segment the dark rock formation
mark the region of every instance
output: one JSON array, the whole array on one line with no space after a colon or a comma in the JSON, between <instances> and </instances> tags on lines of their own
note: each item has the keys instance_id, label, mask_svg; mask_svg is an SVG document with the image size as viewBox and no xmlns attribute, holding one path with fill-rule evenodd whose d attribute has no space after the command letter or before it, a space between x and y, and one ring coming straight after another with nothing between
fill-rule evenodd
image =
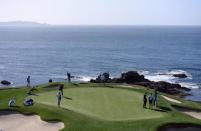
<instances>
[{"instance_id":1,"label":"dark rock formation","mask_svg":"<svg viewBox=\"0 0 201 131\"><path fill-rule=\"evenodd\" d=\"M90 80L90 82L97 83L108 83L112 82L110 76L110 74L106 72L102 74L100 74L95 80L91 79L93 80Z\"/></svg>"},{"instance_id":2,"label":"dark rock formation","mask_svg":"<svg viewBox=\"0 0 201 131\"><path fill-rule=\"evenodd\" d=\"M175 74L172 76L176 77L181 78L187 78L187 75L185 74Z\"/></svg>"},{"instance_id":3,"label":"dark rock formation","mask_svg":"<svg viewBox=\"0 0 201 131\"><path fill-rule=\"evenodd\" d=\"M121 76L120 80L121 78L123 82L128 83L133 83L137 82L148 81L146 80L145 79L143 75L139 75L136 71L128 71L130 72L122 73Z\"/></svg>"},{"instance_id":4,"label":"dark rock formation","mask_svg":"<svg viewBox=\"0 0 201 131\"><path fill-rule=\"evenodd\" d=\"M135 83L135 84L151 88L152 89L156 89L161 92L164 92L170 94L177 94L184 93L186 91L190 91L191 89L184 87L183 87L179 84L174 84L162 81L158 82L155 82L152 81L148 82L143 82Z\"/></svg>"},{"instance_id":5,"label":"dark rock formation","mask_svg":"<svg viewBox=\"0 0 201 131\"><path fill-rule=\"evenodd\" d=\"M6 80L2 80L1 83L3 85L10 85L12 83Z\"/></svg>"},{"instance_id":6,"label":"dark rock formation","mask_svg":"<svg viewBox=\"0 0 201 131\"><path fill-rule=\"evenodd\" d=\"M49 83L52 83L54 81L51 79L49 79Z\"/></svg>"},{"instance_id":7,"label":"dark rock formation","mask_svg":"<svg viewBox=\"0 0 201 131\"><path fill-rule=\"evenodd\" d=\"M174 84L162 81L158 82L155 82L145 79L143 75L141 75L135 71L129 71L125 73L122 73L120 78L114 78L112 79L110 78L108 73L104 73L100 75L94 80L93 79L89 82L97 83L101 83L105 82L110 83L124 83L140 85L146 87L153 89L157 89L158 91L170 94L180 94L184 95L188 93L185 92L192 90L191 89L184 87L178 84Z\"/></svg>"},{"instance_id":8,"label":"dark rock formation","mask_svg":"<svg viewBox=\"0 0 201 131\"><path fill-rule=\"evenodd\" d=\"M113 78L111 81L114 83L125 83L132 84L138 82L149 82L149 80L145 79L143 75L141 75L135 71L129 71L125 73L122 73L120 78Z\"/></svg>"}]
</instances>

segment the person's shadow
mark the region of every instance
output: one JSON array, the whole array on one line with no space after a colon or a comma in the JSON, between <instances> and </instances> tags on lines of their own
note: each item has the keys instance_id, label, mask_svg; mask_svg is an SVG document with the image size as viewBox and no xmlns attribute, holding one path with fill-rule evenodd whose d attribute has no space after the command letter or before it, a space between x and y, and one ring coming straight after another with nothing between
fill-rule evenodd
<instances>
[{"instance_id":1,"label":"person's shadow","mask_svg":"<svg viewBox=\"0 0 201 131\"><path fill-rule=\"evenodd\" d=\"M20 108L20 106L14 105L9 107L16 108Z\"/></svg>"},{"instance_id":2,"label":"person's shadow","mask_svg":"<svg viewBox=\"0 0 201 131\"><path fill-rule=\"evenodd\" d=\"M62 97L69 100L73 100L74 99L64 96Z\"/></svg>"}]
</instances>

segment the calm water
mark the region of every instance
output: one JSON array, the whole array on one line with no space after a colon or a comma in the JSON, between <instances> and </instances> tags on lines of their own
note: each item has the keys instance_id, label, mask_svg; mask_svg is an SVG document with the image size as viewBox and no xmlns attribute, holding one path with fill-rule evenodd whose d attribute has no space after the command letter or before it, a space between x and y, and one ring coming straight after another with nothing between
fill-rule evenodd
<instances>
[{"instance_id":1,"label":"calm water","mask_svg":"<svg viewBox=\"0 0 201 131\"><path fill-rule=\"evenodd\" d=\"M38 27L32 28L24 27L0 27L0 80L6 79L13 82L13 86L25 85L27 75L31 75L31 80L32 84L47 82L49 78L58 81L64 81L67 70L76 77L75 81L86 81L96 76L100 73L105 71L110 72L112 76L118 76L122 72L130 70L136 70L145 75L148 79L156 81L162 80L170 82L179 83L185 86L192 88L194 96L188 97L188 98L201 101L201 89L198 88L201 86L201 27L147 27L124 26L120 27L89 27ZM172 74L180 72L185 73L189 76L188 78L183 80L174 78L170 75L162 76L158 73L167 73Z\"/></svg>"}]
</instances>

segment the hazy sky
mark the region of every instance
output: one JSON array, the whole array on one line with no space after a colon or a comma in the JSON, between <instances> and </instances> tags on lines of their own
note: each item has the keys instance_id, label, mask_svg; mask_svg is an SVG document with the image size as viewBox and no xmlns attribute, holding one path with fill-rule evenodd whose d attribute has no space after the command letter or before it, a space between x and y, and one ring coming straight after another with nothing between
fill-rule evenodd
<instances>
[{"instance_id":1,"label":"hazy sky","mask_svg":"<svg viewBox=\"0 0 201 131\"><path fill-rule=\"evenodd\" d=\"M33 21L47 23L51 24L80 25L201 25L201 0L0 0L0 22L21 20L24 21Z\"/></svg>"}]
</instances>

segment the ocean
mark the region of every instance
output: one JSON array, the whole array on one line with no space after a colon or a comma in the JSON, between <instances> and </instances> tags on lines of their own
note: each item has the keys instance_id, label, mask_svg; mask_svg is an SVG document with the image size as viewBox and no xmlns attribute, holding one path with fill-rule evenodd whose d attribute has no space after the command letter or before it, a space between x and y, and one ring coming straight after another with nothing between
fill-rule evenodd
<instances>
[{"instance_id":1,"label":"ocean","mask_svg":"<svg viewBox=\"0 0 201 131\"><path fill-rule=\"evenodd\" d=\"M36 27L2 27L0 29L0 80L8 80L12 82L12 86L20 86L25 85L27 76L30 75L32 85L48 82L50 78L54 81L65 81L66 76L66 72L70 72L74 77L75 75L74 81L88 81L103 72L109 72L112 77L118 77L123 72L131 70L135 70L144 75L148 79L155 81L165 81L174 83L178 83L186 87L192 88L192 96L188 96L187 99L201 101L201 27L195 26L58 26ZM185 73L188 77L184 79L178 79L171 76L176 73ZM159 75L164 73L169 74L170 75Z\"/></svg>"}]
</instances>

